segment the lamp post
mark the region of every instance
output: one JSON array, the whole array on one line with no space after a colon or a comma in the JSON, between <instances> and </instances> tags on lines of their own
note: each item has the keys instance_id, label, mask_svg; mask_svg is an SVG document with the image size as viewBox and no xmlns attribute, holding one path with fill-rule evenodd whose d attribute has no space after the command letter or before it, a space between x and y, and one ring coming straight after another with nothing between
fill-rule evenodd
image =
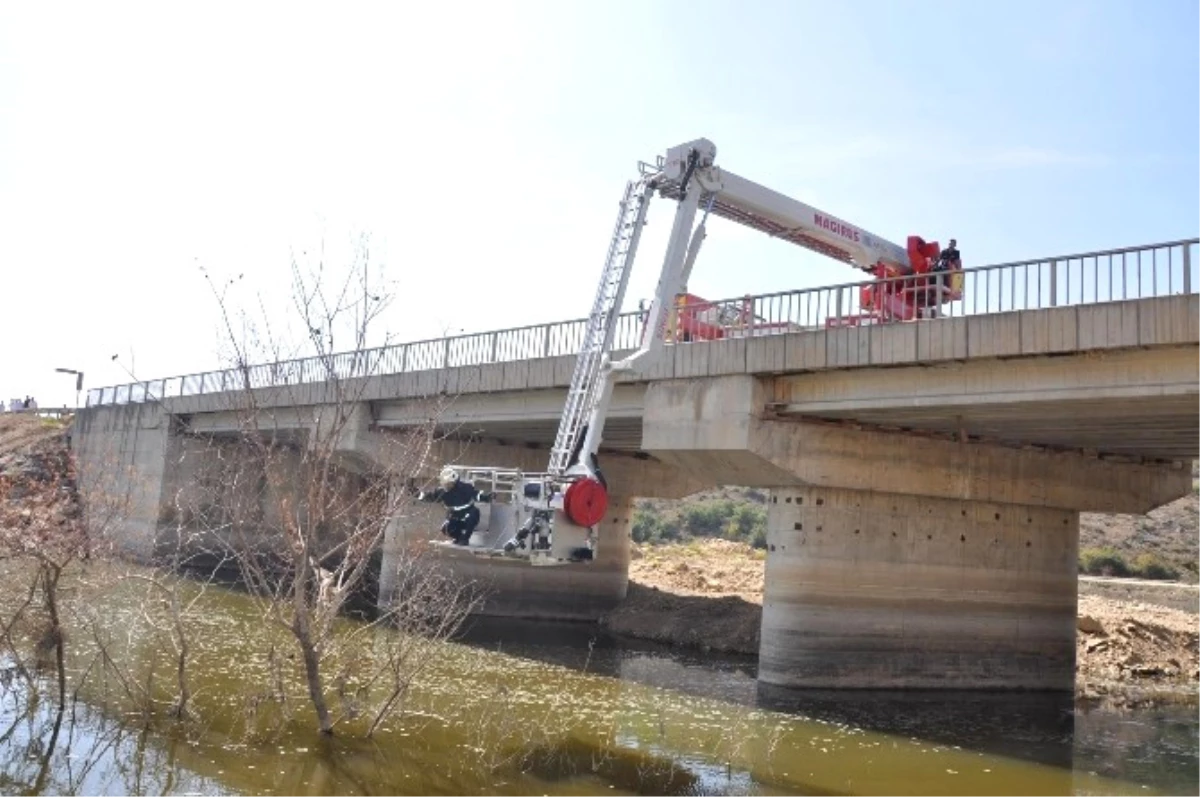
<instances>
[{"instance_id":1,"label":"lamp post","mask_svg":"<svg viewBox=\"0 0 1200 797\"><path fill-rule=\"evenodd\" d=\"M76 383L76 396L75 409L79 409L79 400L84 378L84 372L72 369L64 368L56 368L55 371L61 373L74 374L77 376Z\"/></svg>"}]
</instances>

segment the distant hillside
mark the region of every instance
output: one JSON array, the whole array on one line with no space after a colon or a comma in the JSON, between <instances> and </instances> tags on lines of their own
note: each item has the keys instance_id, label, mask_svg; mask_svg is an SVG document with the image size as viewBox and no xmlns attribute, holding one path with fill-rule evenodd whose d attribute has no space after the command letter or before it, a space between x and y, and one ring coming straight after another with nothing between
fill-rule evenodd
<instances>
[{"instance_id":1,"label":"distant hillside","mask_svg":"<svg viewBox=\"0 0 1200 797\"><path fill-rule=\"evenodd\" d=\"M1084 513L1081 517L1080 553L1082 562L1095 565L1086 569L1098 575L1138 575L1154 577L1153 573L1145 573L1145 564L1157 557L1183 581L1196 582L1200 549L1199 471L1194 463L1192 494L1152 511L1147 516L1111 515ZM1142 567L1136 567L1139 557L1143 563ZM1111 556L1117 557L1115 562L1108 561ZM1127 572L1120 572L1123 563Z\"/></svg>"},{"instance_id":2,"label":"distant hillside","mask_svg":"<svg viewBox=\"0 0 1200 797\"><path fill-rule=\"evenodd\" d=\"M1143 516L1084 513L1081 517L1080 570L1094 574L1197 581L1200 550L1200 524L1197 489L1200 484L1200 474L1194 465L1192 494ZM658 544L687 541L698 538L719 538L744 542L759 548L765 548L768 490L726 487L675 501L656 499L638 499L634 516L633 537L637 543Z\"/></svg>"}]
</instances>

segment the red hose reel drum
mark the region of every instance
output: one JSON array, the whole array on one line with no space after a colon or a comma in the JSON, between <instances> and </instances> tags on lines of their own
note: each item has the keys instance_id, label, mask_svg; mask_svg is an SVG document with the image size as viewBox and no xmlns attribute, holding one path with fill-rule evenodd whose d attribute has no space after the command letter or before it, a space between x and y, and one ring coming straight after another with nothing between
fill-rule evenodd
<instances>
[{"instance_id":1,"label":"red hose reel drum","mask_svg":"<svg viewBox=\"0 0 1200 797\"><path fill-rule=\"evenodd\" d=\"M597 479L587 477L578 480L569 485L564 495L564 511L570 521L578 526L589 527L596 525L602 520L607 510L608 496L606 488Z\"/></svg>"}]
</instances>

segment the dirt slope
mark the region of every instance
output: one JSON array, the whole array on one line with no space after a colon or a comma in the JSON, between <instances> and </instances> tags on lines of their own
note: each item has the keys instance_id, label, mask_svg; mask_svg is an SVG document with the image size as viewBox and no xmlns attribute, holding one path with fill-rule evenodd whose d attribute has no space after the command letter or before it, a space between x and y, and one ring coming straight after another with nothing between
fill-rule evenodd
<instances>
[{"instance_id":1,"label":"dirt slope","mask_svg":"<svg viewBox=\"0 0 1200 797\"><path fill-rule=\"evenodd\" d=\"M56 421L44 421L35 417L0 415L0 556L25 554L33 552L54 556L83 550L87 536L80 521L80 508L75 485L73 458L68 449L63 425Z\"/></svg>"},{"instance_id":2,"label":"dirt slope","mask_svg":"<svg viewBox=\"0 0 1200 797\"><path fill-rule=\"evenodd\" d=\"M760 604L763 587L765 552L755 550L746 544L718 539L704 539L676 545L658 545L636 546L630 570L631 580L683 595L736 595Z\"/></svg>"},{"instance_id":3,"label":"dirt slope","mask_svg":"<svg viewBox=\"0 0 1200 797\"><path fill-rule=\"evenodd\" d=\"M25 451L38 442L49 439L61 433L62 427L60 422L21 413L6 413L0 413L0 456L9 453Z\"/></svg>"}]
</instances>

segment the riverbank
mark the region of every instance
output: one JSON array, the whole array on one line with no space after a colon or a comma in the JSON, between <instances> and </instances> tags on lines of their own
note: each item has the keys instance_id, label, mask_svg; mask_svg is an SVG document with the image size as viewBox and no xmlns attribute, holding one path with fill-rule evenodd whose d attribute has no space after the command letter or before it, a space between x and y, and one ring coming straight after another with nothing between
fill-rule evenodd
<instances>
[{"instance_id":1,"label":"riverbank","mask_svg":"<svg viewBox=\"0 0 1200 797\"><path fill-rule=\"evenodd\" d=\"M745 544L715 538L677 544L634 546L628 598L601 623L614 633L700 650L757 656L758 650L765 555ZM1195 702L1200 676L1196 612L1149 603L1164 586L1141 586L1135 593L1139 599L1117 599L1121 589L1118 585L1109 592L1091 580L1079 598L1079 631L1077 639L1077 696L1086 699L1098 699L1124 706L1161 702Z\"/></svg>"}]
</instances>

